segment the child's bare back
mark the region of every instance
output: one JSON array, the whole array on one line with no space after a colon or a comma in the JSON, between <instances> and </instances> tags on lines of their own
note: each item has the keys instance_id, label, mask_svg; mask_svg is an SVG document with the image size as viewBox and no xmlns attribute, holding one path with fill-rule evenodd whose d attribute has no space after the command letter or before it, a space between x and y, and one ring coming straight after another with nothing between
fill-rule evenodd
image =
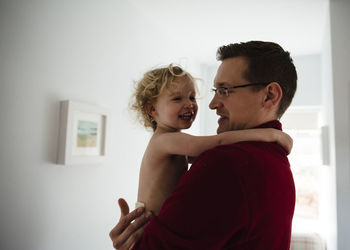
<instances>
[{"instance_id":1,"label":"child's bare back","mask_svg":"<svg viewBox=\"0 0 350 250\"><path fill-rule=\"evenodd\" d=\"M141 165L140 172L138 194L138 202L145 204L147 210L151 210L154 214L158 214L163 203L177 184L182 175L187 171L188 167L187 157L180 155L171 155L163 153L159 148L163 145L157 145L157 138L158 134L154 134L151 139L144 154Z\"/></svg>"}]
</instances>

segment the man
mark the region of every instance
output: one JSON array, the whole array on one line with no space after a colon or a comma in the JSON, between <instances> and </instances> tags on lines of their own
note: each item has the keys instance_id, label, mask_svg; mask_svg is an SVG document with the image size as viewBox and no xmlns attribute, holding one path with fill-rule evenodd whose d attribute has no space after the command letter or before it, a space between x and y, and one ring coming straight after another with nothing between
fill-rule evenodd
<instances>
[{"instance_id":1,"label":"man","mask_svg":"<svg viewBox=\"0 0 350 250\"><path fill-rule=\"evenodd\" d=\"M164 204L158 216L154 216L146 226L151 214L144 213L142 209L130 213L125 200L118 200L122 213L120 221L110 234L115 249L128 249L133 246L137 249L250 249L257 250L290 249L291 226L295 202L295 188L286 153L282 147L274 143L260 142L242 142L234 144L216 147L201 154L181 179L178 185ZM223 46L218 49L217 58L222 62L218 69L214 82L215 94L209 106L219 116L217 133L233 130L259 127L264 128L269 127L281 129L281 125L278 120L290 104L295 93L297 77L295 68L289 54L278 45L270 42L252 41L250 42Z\"/></svg>"}]
</instances>

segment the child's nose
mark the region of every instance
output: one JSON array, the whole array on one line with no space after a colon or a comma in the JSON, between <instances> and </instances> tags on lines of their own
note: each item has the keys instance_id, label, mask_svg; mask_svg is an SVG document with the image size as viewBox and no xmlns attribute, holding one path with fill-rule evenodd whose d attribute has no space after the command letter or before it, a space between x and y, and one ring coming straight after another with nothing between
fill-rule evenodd
<instances>
[{"instance_id":1,"label":"child's nose","mask_svg":"<svg viewBox=\"0 0 350 250\"><path fill-rule=\"evenodd\" d=\"M193 108L194 107L194 103L191 101L187 101L185 105L186 107Z\"/></svg>"}]
</instances>

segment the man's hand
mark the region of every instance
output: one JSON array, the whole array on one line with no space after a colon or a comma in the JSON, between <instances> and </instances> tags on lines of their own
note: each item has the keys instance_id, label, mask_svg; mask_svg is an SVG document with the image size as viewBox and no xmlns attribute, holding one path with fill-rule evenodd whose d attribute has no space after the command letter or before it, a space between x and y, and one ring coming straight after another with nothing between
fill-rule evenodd
<instances>
[{"instance_id":1,"label":"man's hand","mask_svg":"<svg viewBox=\"0 0 350 250\"><path fill-rule=\"evenodd\" d=\"M125 250L131 249L134 245L140 238L142 236L144 227L145 227L152 215L151 211L145 212L145 209L142 207L136 209L129 213L129 207L127 203L124 199L119 199L118 202L121 211L121 215L118 223L111 231L109 235L113 243L113 247L116 249Z\"/></svg>"}]
</instances>

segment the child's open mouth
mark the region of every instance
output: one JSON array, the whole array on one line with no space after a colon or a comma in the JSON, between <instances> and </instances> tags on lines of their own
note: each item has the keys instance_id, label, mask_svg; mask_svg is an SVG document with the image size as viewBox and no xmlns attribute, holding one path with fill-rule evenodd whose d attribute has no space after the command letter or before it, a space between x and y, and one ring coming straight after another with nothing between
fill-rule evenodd
<instances>
[{"instance_id":1,"label":"child's open mouth","mask_svg":"<svg viewBox=\"0 0 350 250\"><path fill-rule=\"evenodd\" d=\"M182 119L188 121L192 120L194 116L195 112L194 114L194 111L190 111L192 112L187 112L179 115L180 119Z\"/></svg>"}]
</instances>

